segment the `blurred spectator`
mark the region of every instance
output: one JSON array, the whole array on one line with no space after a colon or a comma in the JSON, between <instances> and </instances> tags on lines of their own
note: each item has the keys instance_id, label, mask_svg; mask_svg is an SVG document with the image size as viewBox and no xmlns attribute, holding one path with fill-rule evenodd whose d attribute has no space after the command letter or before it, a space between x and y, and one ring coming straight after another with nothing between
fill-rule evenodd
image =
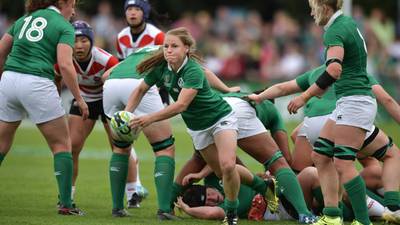
<instances>
[{"instance_id":1,"label":"blurred spectator","mask_svg":"<svg viewBox=\"0 0 400 225\"><path fill-rule=\"evenodd\" d=\"M96 15L92 18L91 24L93 28L96 35L96 39L95 41L97 46L104 49L110 50L114 43L117 34L120 27L116 25L115 19L112 13L112 7L109 1L101 1L98 6L98 11Z\"/></svg>"},{"instance_id":2,"label":"blurred spectator","mask_svg":"<svg viewBox=\"0 0 400 225\"><path fill-rule=\"evenodd\" d=\"M386 16L381 10L382 9L374 8L371 13L371 17L369 23L370 26L372 31L374 32L377 37L379 41L385 48L387 47L394 41L395 37L395 26L393 22L388 18Z\"/></svg>"},{"instance_id":3,"label":"blurred spectator","mask_svg":"<svg viewBox=\"0 0 400 225\"><path fill-rule=\"evenodd\" d=\"M3 15L0 11L0 37L2 37L5 33L7 30L9 25L8 22L7 17L4 13Z\"/></svg>"}]
</instances>

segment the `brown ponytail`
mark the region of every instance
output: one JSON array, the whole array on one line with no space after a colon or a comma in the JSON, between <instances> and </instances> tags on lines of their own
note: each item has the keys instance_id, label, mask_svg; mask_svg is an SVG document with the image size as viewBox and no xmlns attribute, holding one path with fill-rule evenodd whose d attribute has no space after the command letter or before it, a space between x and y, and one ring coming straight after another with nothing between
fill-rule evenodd
<instances>
[{"instance_id":1,"label":"brown ponytail","mask_svg":"<svg viewBox=\"0 0 400 225\"><path fill-rule=\"evenodd\" d=\"M183 27L179 27L168 31L165 35L172 35L177 37L181 40L184 45L189 46L189 52L187 53L188 57L193 59L200 63L203 63L203 59L200 55L196 53L196 43L194 39L190 33L187 29ZM142 61L136 68L139 73L143 73L149 71L158 65L165 61L164 54L163 55L163 50L162 48L148 58Z\"/></svg>"}]
</instances>

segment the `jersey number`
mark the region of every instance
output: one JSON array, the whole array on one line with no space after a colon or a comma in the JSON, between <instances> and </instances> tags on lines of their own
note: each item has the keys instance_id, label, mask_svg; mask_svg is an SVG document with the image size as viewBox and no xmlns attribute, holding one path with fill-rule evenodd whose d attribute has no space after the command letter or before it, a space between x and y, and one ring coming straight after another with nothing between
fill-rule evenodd
<instances>
[{"instance_id":1,"label":"jersey number","mask_svg":"<svg viewBox=\"0 0 400 225\"><path fill-rule=\"evenodd\" d=\"M43 30L47 25L47 20L42 17L39 17L35 18L31 23L32 17L33 16L29 16L24 19L25 22L18 37L20 39L25 35L27 40L31 41L32 42L36 42L40 41L43 37L44 33L43 34ZM30 23L30 26L27 30L27 28Z\"/></svg>"},{"instance_id":2,"label":"jersey number","mask_svg":"<svg viewBox=\"0 0 400 225\"><path fill-rule=\"evenodd\" d=\"M357 27L357 31L359 35L363 42L364 48L366 53L368 53L367 50L367 48L365 40L362 35L359 29Z\"/></svg>"}]
</instances>

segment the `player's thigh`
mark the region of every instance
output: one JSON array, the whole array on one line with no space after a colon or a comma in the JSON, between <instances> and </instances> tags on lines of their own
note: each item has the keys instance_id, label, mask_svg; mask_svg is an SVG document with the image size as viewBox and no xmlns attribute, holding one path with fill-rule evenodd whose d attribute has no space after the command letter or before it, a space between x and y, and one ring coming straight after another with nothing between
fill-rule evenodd
<instances>
[{"instance_id":1,"label":"player's thigh","mask_svg":"<svg viewBox=\"0 0 400 225\"><path fill-rule=\"evenodd\" d=\"M335 121L328 119L325 123L320 132L319 136L325 138L329 140L334 141L334 135Z\"/></svg>"},{"instance_id":2,"label":"player's thigh","mask_svg":"<svg viewBox=\"0 0 400 225\"><path fill-rule=\"evenodd\" d=\"M71 146L70 137L67 124L66 118L63 116L56 119L46 122L38 124L37 125L42 134L45 138L49 146L53 153L61 152L66 151L71 151Z\"/></svg>"},{"instance_id":3,"label":"player's thigh","mask_svg":"<svg viewBox=\"0 0 400 225\"><path fill-rule=\"evenodd\" d=\"M385 133L384 131L380 130L379 131L375 138L367 145L360 150L359 155L364 156L370 156L375 153L375 151L379 149L388 144L389 140L389 138Z\"/></svg>"},{"instance_id":4,"label":"player's thigh","mask_svg":"<svg viewBox=\"0 0 400 225\"><path fill-rule=\"evenodd\" d=\"M364 129L357 127L345 125L336 125L334 129L335 131L334 138L335 142L335 146L336 145L351 147L355 149L360 149L365 138L366 132Z\"/></svg>"},{"instance_id":5,"label":"player's thigh","mask_svg":"<svg viewBox=\"0 0 400 225\"><path fill-rule=\"evenodd\" d=\"M279 148L269 133L266 132L255 135L238 140L238 146L244 151L258 161L258 162L263 163L267 160L271 158Z\"/></svg>"},{"instance_id":6,"label":"player's thigh","mask_svg":"<svg viewBox=\"0 0 400 225\"><path fill-rule=\"evenodd\" d=\"M237 140L236 142L237 136L237 131L233 129L225 129L227 130L222 130L215 134L214 135L214 140L217 150L218 157L219 159L219 163L222 170L229 170L234 168L236 163L236 156Z\"/></svg>"},{"instance_id":7,"label":"player's thigh","mask_svg":"<svg viewBox=\"0 0 400 225\"><path fill-rule=\"evenodd\" d=\"M376 100L369 96L347 96L339 99L335 110L335 117L336 123L334 131L335 135L335 145L341 145L351 147L356 149L360 149L365 138L367 131L371 131L374 126L373 124L375 117L377 109Z\"/></svg>"},{"instance_id":8,"label":"player's thigh","mask_svg":"<svg viewBox=\"0 0 400 225\"><path fill-rule=\"evenodd\" d=\"M179 184L182 184L182 181L185 176L191 173L197 173L201 171L206 164L206 163L198 151L195 151L192 156L183 166L177 175L175 179L175 182Z\"/></svg>"},{"instance_id":9,"label":"player's thigh","mask_svg":"<svg viewBox=\"0 0 400 225\"><path fill-rule=\"evenodd\" d=\"M169 120L162 120L164 121L160 121L153 123L147 127L146 126L143 130L143 134L144 133L149 142L149 143L153 143L157 142L162 141L172 136L172 130Z\"/></svg>"},{"instance_id":10,"label":"player's thigh","mask_svg":"<svg viewBox=\"0 0 400 225\"><path fill-rule=\"evenodd\" d=\"M71 143L74 151L76 150L79 151L84 142L91 132L96 122L96 120L90 119L83 120L81 116L75 115L71 115L71 113L68 117L68 122L71 139ZM76 147L80 149L75 149Z\"/></svg>"},{"instance_id":11,"label":"player's thigh","mask_svg":"<svg viewBox=\"0 0 400 225\"><path fill-rule=\"evenodd\" d=\"M311 159L311 154L313 150L312 146L309 142L307 138L304 136L297 136L292 155L292 163L291 167L296 171L300 171L309 166L310 166L314 165Z\"/></svg>"},{"instance_id":12,"label":"player's thigh","mask_svg":"<svg viewBox=\"0 0 400 225\"><path fill-rule=\"evenodd\" d=\"M7 154L8 150L9 151L15 135L15 133L17 129L21 122L21 121L12 122L8 122L0 121L0 153Z\"/></svg>"},{"instance_id":13,"label":"player's thigh","mask_svg":"<svg viewBox=\"0 0 400 225\"><path fill-rule=\"evenodd\" d=\"M222 174L220 164L219 157L216 146L214 143L209 145L205 148L200 150L195 150L198 151L199 151L201 155L206 162L216 174L217 176L221 178L222 176Z\"/></svg>"}]
</instances>

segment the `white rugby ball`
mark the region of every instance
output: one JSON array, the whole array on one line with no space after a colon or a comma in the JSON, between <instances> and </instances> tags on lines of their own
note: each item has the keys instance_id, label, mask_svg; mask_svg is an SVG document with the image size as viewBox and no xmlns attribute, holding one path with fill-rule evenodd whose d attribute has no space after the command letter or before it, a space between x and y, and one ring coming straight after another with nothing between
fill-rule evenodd
<instances>
[{"instance_id":1,"label":"white rugby ball","mask_svg":"<svg viewBox=\"0 0 400 225\"><path fill-rule=\"evenodd\" d=\"M137 139L140 133L141 129L139 128L135 129L131 129L129 126L129 121L136 117L133 113L126 111L117 111L113 116L111 119L110 126L115 138L120 141L128 142L132 142L131 143Z\"/></svg>"}]
</instances>

